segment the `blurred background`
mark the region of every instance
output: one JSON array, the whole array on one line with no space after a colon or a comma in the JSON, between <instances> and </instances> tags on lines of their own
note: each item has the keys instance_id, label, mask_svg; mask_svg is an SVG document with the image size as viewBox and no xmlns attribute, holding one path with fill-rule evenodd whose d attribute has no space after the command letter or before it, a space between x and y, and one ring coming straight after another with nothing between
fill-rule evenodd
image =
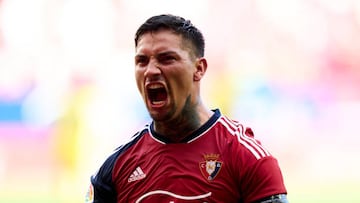
<instances>
[{"instance_id":1,"label":"blurred background","mask_svg":"<svg viewBox=\"0 0 360 203\"><path fill-rule=\"evenodd\" d=\"M141 127L150 120L135 86L134 73L134 32L150 16L163 13L172 13L189 19L202 30L206 40L206 54L209 66L202 88L204 101L211 108L221 108L223 113L253 128L256 137L277 157L282 168L291 203L348 202L360 202L359 192L360 184L360 139L358 130L360 117L360 1L352 0L189 0L174 1L166 0L0 0L0 203L24 202L51 203L84 202L86 192L89 185L89 178L112 151L127 140Z\"/></svg>"}]
</instances>

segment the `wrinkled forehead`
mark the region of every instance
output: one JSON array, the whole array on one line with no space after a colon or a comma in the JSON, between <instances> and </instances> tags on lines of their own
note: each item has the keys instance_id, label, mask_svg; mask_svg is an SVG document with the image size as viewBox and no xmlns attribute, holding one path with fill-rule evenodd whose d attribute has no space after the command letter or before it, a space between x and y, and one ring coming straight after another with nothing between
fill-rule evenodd
<instances>
[{"instance_id":1,"label":"wrinkled forehead","mask_svg":"<svg viewBox=\"0 0 360 203\"><path fill-rule=\"evenodd\" d=\"M137 53L145 51L148 49L156 50L173 49L181 49L187 51L191 55L193 55L193 49L192 45L189 40L184 39L184 37L180 34L179 34L174 31L167 29L162 29L155 31L151 31L144 33L140 36L139 37L137 46L135 50Z\"/></svg>"}]
</instances>

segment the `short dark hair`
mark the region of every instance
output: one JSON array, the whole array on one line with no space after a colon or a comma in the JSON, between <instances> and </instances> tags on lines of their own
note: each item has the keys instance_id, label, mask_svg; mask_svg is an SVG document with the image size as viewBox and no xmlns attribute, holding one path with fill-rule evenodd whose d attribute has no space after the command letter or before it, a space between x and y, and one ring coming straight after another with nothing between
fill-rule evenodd
<instances>
[{"instance_id":1,"label":"short dark hair","mask_svg":"<svg viewBox=\"0 0 360 203\"><path fill-rule=\"evenodd\" d=\"M189 42L192 46L194 53L197 57L203 57L205 50L205 41L203 36L199 29L192 24L190 20L187 20L182 17L169 14L164 14L151 17L147 20L140 26L136 32L135 37L135 47L137 47L139 38L144 34L151 32L155 32L164 29L171 30L178 34L185 40Z\"/></svg>"}]
</instances>

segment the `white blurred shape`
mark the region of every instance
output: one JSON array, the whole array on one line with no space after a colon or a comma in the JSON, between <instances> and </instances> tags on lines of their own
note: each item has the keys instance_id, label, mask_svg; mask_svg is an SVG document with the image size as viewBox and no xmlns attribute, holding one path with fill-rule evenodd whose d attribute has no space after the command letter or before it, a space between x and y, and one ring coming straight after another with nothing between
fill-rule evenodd
<instances>
[{"instance_id":1,"label":"white blurred shape","mask_svg":"<svg viewBox=\"0 0 360 203\"><path fill-rule=\"evenodd\" d=\"M318 1L321 5L322 6L326 8L335 13L341 14L345 14L352 10L354 5L357 1L358 0L318 0Z\"/></svg>"},{"instance_id":2,"label":"white blurred shape","mask_svg":"<svg viewBox=\"0 0 360 203\"><path fill-rule=\"evenodd\" d=\"M110 2L98 0L74 0L72 1L66 1L59 26L59 31L62 38L63 47L66 55L76 64L91 65L100 61L108 55L114 43L113 20L113 11Z\"/></svg>"},{"instance_id":3,"label":"white blurred shape","mask_svg":"<svg viewBox=\"0 0 360 203\"><path fill-rule=\"evenodd\" d=\"M190 19L196 21L200 20L201 17L206 16L207 12L208 12L209 2L208 0L195 0L197 1L189 0L184 0L180 1L174 0L154 0L150 1L136 0L123 0L124 7L126 7L128 12L133 14L134 19L144 21L148 18L154 15L165 14L170 14L179 15L187 19ZM159 6L153 6L157 4Z\"/></svg>"},{"instance_id":4,"label":"white blurred shape","mask_svg":"<svg viewBox=\"0 0 360 203\"><path fill-rule=\"evenodd\" d=\"M0 96L10 100L18 99L23 96L32 84L32 80L33 70L30 69L33 67L32 61L29 57L16 55L15 53L8 53L0 55Z\"/></svg>"},{"instance_id":5,"label":"white blurred shape","mask_svg":"<svg viewBox=\"0 0 360 203\"><path fill-rule=\"evenodd\" d=\"M6 0L1 3L3 4L1 20L2 20L2 30L5 41L6 46L24 51L28 51L33 52L42 44L42 40L44 37L43 26L43 22L44 17L42 12L43 0L21 1L23 0Z\"/></svg>"},{"instance_id":6,"label":"white blurred shape","mask_svg":"<svg viewBox=\"0 0 360 203\"><path fill-rule=\"evenodd\" d=\"M108 64L104 64L103 69L97 72L97 87L92 100L90 101L89 106L86 110L86 114L84 119L88 126L95 136L102 140L105 136L112 139L106 139L109 140L126 138L132 135L127 133L135 133L135 127L141 120L142 116L136 113L138 104L142 105L142 101L137 89L133 69L133 55L128 53L119 53L109 59ZM126 132L126 134L121 134L121 132Z\"/></svg>"},{"instance_id":7,"label":"white blurred shape","mask_svg":"<svg viewBox=\"0 0 360 203\"><path fill-rule=\"evenodd\" d=\"M313 53L313 52L317 53L323 49L328 41L328 22L325 15L321 11L320 9L317 9L312 5L306 1L292 0L285 1L281 0L270 1L262 0L257 0L258 7L261 14L266 21L270 23L274 26L272 32L278 30L285 34L292 36L296 40L297 46L304 49L305 53L309 52Z\"/></svg>"}]
</instances>

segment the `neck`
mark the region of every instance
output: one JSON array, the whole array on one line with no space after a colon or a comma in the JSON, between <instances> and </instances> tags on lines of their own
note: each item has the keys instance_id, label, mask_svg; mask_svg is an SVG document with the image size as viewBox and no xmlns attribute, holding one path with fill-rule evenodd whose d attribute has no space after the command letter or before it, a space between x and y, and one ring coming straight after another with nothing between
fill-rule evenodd
<instances>
[{"instance_id":1,"label":"neck","mask_svg":"<svg viewBox=\"0 0 360 203\"><path fill-rule=\"evenodd\" d=\"M173 119L165 121L154 121L154 130L161 135L165 137L173 142L181 142L185 138L198 129L212 116L213 112L206 108L202 104L194 108L184 108L180 114L180 115Z\"/></svg>"}]
</instances>

